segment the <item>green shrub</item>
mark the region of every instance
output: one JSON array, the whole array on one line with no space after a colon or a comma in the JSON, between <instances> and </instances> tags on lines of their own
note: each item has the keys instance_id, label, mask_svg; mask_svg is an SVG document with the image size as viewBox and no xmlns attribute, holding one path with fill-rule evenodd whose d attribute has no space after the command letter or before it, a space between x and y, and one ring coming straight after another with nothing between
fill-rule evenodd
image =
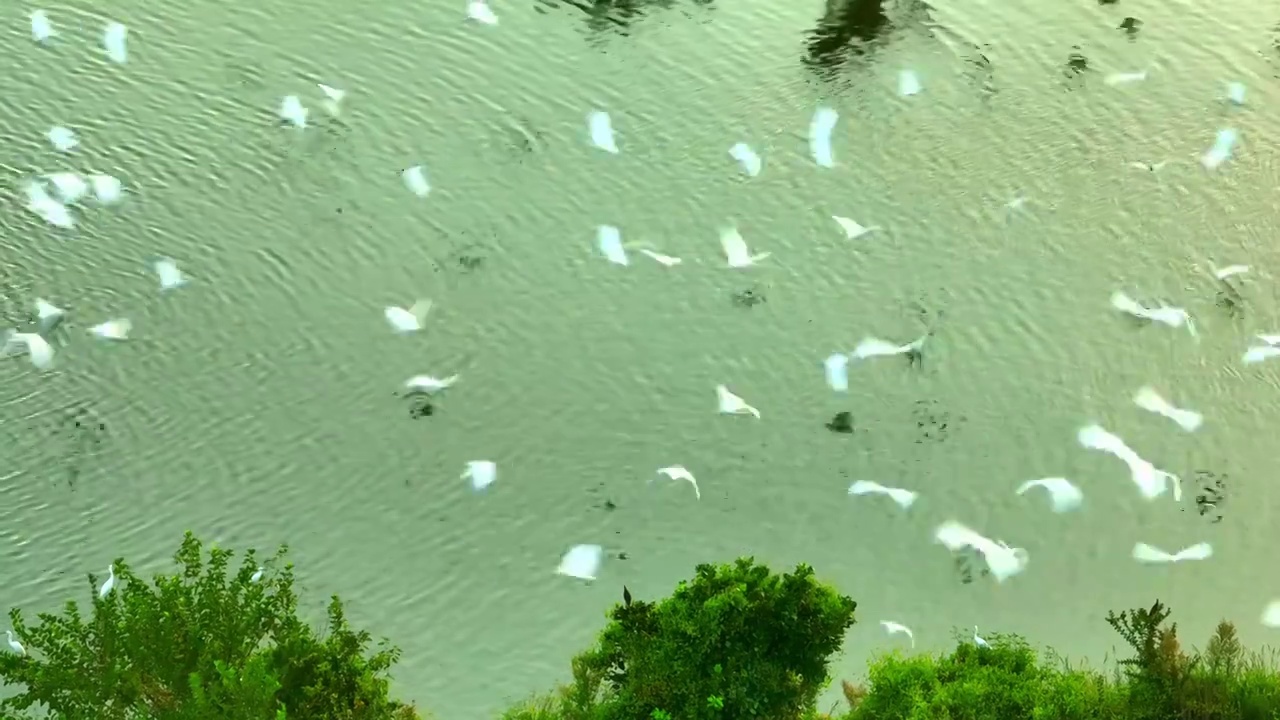
<instances>
[{"instance_id":1,"label":"green shrub","mask_svg":"<svg viewBox=\"0 0 1280 720\"><path fill-rule=\"evenodd\" d=\"M595 716L607 720L703 720L713 718L788 720L812 711L818 694L828 680L828 658L840 648L845 631L854 623L855 602L816 580L811 568L802 564L792 573L778 575L747 557L731 565L698 565L694 579L681 583L670 597L655 603L636 601L614 607L595 647L576 660L573 685L561 695L561 705L573 720Z\"/></svg>"},{"instance_id":2,"label":"green shrub","mask_svg":"<svg viewBox=\"0 0 1280 720\"><path fill-rule=\"evenodd\" d=\"M288 549L282 546L266 565L276 568L253 581L258 566L253 551L246 554L236 574L228 574L232 553L214 546L205 558L200 542L188 533L175 556L180 572L156 575L150 583L136 576L122 558L115 561L116 589L99 598L95 578L89 576L93 610L87 619L73 600L59 614L41 613L38 625L28 626L20 610L12 609L9 614L16 637L25 645L28 654L0 653L0 681L19 690L15 696L0 700L0 717L24 718L32 708L47 710L52 717L64 720L208 720L221 717L242 720L411 720L418 717L413 707L389 700L386 674L399 652L387 646L368 656L369 634L350 630L336 596L330 603L328 629L323 637L298 618L292 567L283 561Z\"/></svg>"}]
</instances>

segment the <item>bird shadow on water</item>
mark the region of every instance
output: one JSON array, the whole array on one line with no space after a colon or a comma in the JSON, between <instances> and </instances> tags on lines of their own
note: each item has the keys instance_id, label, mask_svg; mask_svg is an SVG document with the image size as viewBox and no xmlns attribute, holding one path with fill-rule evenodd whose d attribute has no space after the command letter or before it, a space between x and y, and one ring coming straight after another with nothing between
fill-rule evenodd
<instances>
[{"instance_id":1,"label":"bird shadow on water","mask_svg":"<svg viewBox=\"0 0 1280 720\"><path fill-rule=\"evenodd\" d=\"M597 36L609 34L629 36L633 25L646 17L655 13L688 8L703 10L714 8L715 0L538 0L538 11L546 13L548 9L574 8L584 14L582 18L590 34ZM694 17L690 12L684 12L685 17Z\"/></svg>"}]
</instances>

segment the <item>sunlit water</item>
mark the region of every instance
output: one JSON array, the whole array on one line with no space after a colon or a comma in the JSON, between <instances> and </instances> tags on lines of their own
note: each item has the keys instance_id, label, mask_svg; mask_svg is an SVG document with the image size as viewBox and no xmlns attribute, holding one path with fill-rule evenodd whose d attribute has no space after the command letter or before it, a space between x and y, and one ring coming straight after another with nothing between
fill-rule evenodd
<instances>
[{"instance_id":1,"label":"sunlit water","mask_svg":"<svg viewBox=\"0 0 1280 720\"><path fill-rule=\"evenodd\" d=\"M0 542L6 579L0 605L44 610L85 589L83 576L123 554L143 570L161 568L186 529L236 548L291 544L304 594L317 614L330 592L347 599L355 622L403 646L396 691L447 718L481 717L566 677L570 655L590 642L625 582L638 598L660 597L699 563L750 554L780 567L806 561L860 603L837 674L856 677L868 656L899 645L876 621L903 621L927 650L946 647L953 626L1022 632L1069 655L1100 661L1117 640L1101 620L1107 610L1164 600L1192 642L1226 616L1257 642L1274 542L1269 434L1276 421L1277 368L1239 364L1251 333L1280 331L1275 280L1277 84L1270 25L1250 3L1023 3L907 10L871 53L823 81L801 61L821 6L674 8L636 22L627 34L590 32L579 9L493 1L497 27L464 23L464 3L305 4L268 16L201 2L157 17L126 1L108 18L92 8L48 7L63 36L47 50L30 43L24 12L9 12L0 58L5 65L3 311L10 325L26 323L37 295L69 308L54 374L39 375L22 359L2 363ZM86 211L73 233L38 226L19 201L22 178L62 168L116 173L132 194L121 208ZM1142 502L1120 462L1076 445L1077 427L1096 420L1192 486L1198 470L1224 478L1228 498L1203 517L1192 500ZM1030 551L1029 570L999 587L985 578L966 584L931 530L950 517ZM821 360L871 334L905 342L935 327L922 369L888 359L853 364L847 396L824 386ZM1113 290L1189 308L1202 338L1162 327L1136 329L1106 305ZM636 255L629 268L607 264L592 247L600 223L686 261L669 269ZM396 388L418 373L462 376L431 417L412 419ZM1194 436L1131 405L1132 392L1145 383L1207 417ZM803 133L820 102L840 110L835 169L814 166ZM599 580L590 586L553 575L560 553L575 543L599 543L609 551ZM1087 494L1080 511L1054 516L1042 495L1013 493L1025 479L1072 477ZM1250 263L1242 318L1217 308L1209 266ZM1171 550L1210 540L1211 561L1140 567L1128 555L1137 540ZM716 229L732 221L767 260L755 269L724 269ZM434 298L427 331L396 337L380 309ZM906 513L884 498L846 496L855 478L917 489L922 498ZM1196 160L1226 125L1242 132L1236 158L1210 174ZM147 262L157 254L177 258L192 284L162 297ZM129 64L108 64L98 43L106 19L130 26ZM273 112L284 94L303 95L315 123L302 133L278 126ZM594 108L611 113L621 153L591 149L584 122ZM723 382L762 411L762 419L716 415L714 387ZM85 329L117 315L134 320L134 339L114 346L93 341ZM479 495L460 476L468 460L495 460L499 481ZM681 483L649 483L657 468L677 463L697 474L702 500ZM317 81L349 90L340 121L324 121ZM746 179L727 152L743 141L763 156L763 173ZM83 145L64 157L43 136L55 123L76 129ZM423 164L434 188L424 200L405 190L400 171ZM917 71L924 91L906 100L894 95L900 69ZM849 242L831 215L885 228ZM832 434L823 424L841 409L853 412L856 433ZM1148 81L1109 88L1103 76L1148 67ZM1075 45L1093 70L1073 81L1063 71ZM1249 85L1245 108L1222 102L1231 80ZM1126 15L1144 21L1135 39L1115 28ZM1127 165L1170 160L1156 175Z\"/></svg>"}]
</instances>

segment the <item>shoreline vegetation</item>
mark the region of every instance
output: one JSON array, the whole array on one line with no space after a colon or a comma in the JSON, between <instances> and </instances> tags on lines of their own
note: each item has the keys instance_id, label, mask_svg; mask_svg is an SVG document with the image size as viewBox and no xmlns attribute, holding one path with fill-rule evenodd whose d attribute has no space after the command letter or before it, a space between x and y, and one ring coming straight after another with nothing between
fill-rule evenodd
<instances>
[{"instance_id":1,"label":"shoreline vegetation","mask_svg":"<svg viewBox=\"0 0 1280 720\"><path fill-rule=\"evenodd\" d=\"M655 601L635 600L626 589L593 646L573 657L569 682L505 710L501 720L1271 720L1280 719L1280 679L1275 656L1244 649L1231 622L1223 620L1201 650L1183 644L1164 604L1107 614L1107 622L1130 649L1110 673L1072 665L1054 653L1038 653L1020 636L991 633L983 642L961 637L951 653L889 652L870 661L864 682L840 681L845 701L834 708L817 708L819 692L830 686L829 661L840 651L846 631L855 623L856 602L818 579L806 564L779 574L747 557L728 564L702 565L669 596ZM299 619L286 546L264 561L249 550L232 571L233 552L216 547L207 550L188 532L175 555L178 571L143 580L118 558L105 578L89 577L90 613L70 600L59 613L41 613L31 625L19 608L9 610L8 647L0 647L0 677L8 696L0 700L0 720L215 720L420 720L431 717L426 710L392 699L388 673L401 654L397 647L349 627L339 598L332 596L323 632Z\"/></svg>"}]
</instances>

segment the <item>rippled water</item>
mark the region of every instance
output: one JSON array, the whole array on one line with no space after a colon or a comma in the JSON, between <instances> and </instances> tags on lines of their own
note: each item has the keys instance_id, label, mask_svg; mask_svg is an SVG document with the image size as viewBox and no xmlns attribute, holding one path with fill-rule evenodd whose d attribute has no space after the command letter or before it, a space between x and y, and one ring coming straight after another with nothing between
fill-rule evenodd
<instances>
[{"instance_id":1,"label":"rippled water","mask_svg":"<svg viewBox=\"0 0 1280 720\"><path fill-rule=\"evenodd\" d=\"M480 717L566 676L570 653L587 645L625 582L639 598L663 595L697 563L751 553L778 566L806 561L860 602L839 672L855 675L868 655L892 646L875 621L894 618L913 626L923 647L944 647L952 626L1023 632L1068 654L1099 659L1116 642L1101 619L1106 610L1163 599L1192 639L1225 615L1256 639L1274 540L1268 426L1278 421L1276 367L1242 368L1238 358L1252 332L1276 331L1277 54L1269 18L1247 3L1029 2L896 7L862 54L830 50L859 33L844 27L813 40L822 7L773 3L772 9L674 3L631 24L566 5L493 2L499 27L464 24L462 3L304 4L261 15L203 2L161 17L128 0L110 17L131 26L131 63L109 67L95 47L104 16L88 7L49 7L65 36L52 50L32 46L21 13L9 13L0 58L13 72L3 91L2 314L18 325L38 295L71 309L54 374L39 376L23 360L0 364L0 548L6 579L0 607L53 608L117 555L160 568L187 529L238 548L288 542L316 612L331 592L350 600L353 618L404 647L397 691L448 718ZM1075 429L1099 420L1160 466L1191 479L1200 470L1226 479L1221 523L1169 502L1142 504L1117 461L1078 449ZM134 193L121 209L88 213L71 234L36 226L16 198L23 176L63 168L115 172ZM1007 585L962 581L931 529L951 516L1030 551L1030 570ZM824 387L820 360L868 335L906 339L937 326L923 370L887 361L855 366L847 398ZM273 111L284 93L319 99L315 81L349 89L344 117L297 134L275 126ZM1159 327L1136 330L1106 306L1119 288L1147 301L1163 297L1194 312L1203 339ZM608 266L592 249L594 227L605 222L686 260L680 268ZM1082 512L1054 517L1041 498L1012 495L1021 480L1050 475L1074 477L1088 493ZM1131 406L1130 395L1145 382L1208 416L1194 437ZM432 417L413 420L395 390L411 374L463 375ZM1218 552L1211 561L1168 568L1134 566L1127 553L1137 539L1173 549L1208 539ZM803 134L820 101L840 109L835 170L814 167ZM583 541L611 551L599 581L586 587L551 574L561 551ZM1251 263L1243 318L1216 308L1208 264ZM771 260L745 272L722 268L715 228L730 220ZM393 337L379 312L419 296L437 301L427 332ZM921 490L912 512L844 494L858 477ZM612 157L587 146L583 118L593 107L611 111L623 152ZM177 257L193 285L161 298L146 265L153 254ZM1209 174L1195 160L1228 123L1243 134L1237 158ZM134 318L135 340L111 347L89 341L84 328L118 314ZM762 421L715 414L714 385L724 382L763 411ZM680 463L697 473L704 498L695 503L684 486L646 483L657 467ZM499 483L477 496L458 477L467 459L496 460ZM77 129L84 145L65 160L45 147L42 133L57 122ZM726 150L744 140L765 156L760 177L742 179ZM423 202L404 191L399 171L423 163L436 190ZM829 218L834 213L887 229L850 243ZM905 101L893 95L898 70L919 71L926 91ZM1102 76L1155 64L1147 83L1114 88ZM1249 106L1232 111L1220 100L1227 80L1249 84ZM852 411L858 432L833 435L822 424L839 410ZM1093 70L1072 80L1063 71L1075 45ZM1115 28L1128 15L1144 22L1134 38ZM1156 176L1126 165L1171 159ZM1027 213L1008 213L1003 203L1025 193ZM733 300L746 289L765 301L746 309Z\"/></svg>"}]
</instances>

